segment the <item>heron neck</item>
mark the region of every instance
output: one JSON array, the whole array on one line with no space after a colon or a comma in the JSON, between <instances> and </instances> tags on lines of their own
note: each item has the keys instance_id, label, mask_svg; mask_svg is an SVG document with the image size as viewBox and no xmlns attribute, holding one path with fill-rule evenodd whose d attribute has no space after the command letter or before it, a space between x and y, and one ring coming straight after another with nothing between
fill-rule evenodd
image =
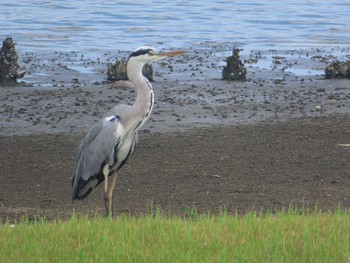
<instances>
[{"instance_id":1,"label":"heron neck","mask_svg":"<svg viewBox=\"0 0 350 263\"><path fill-rule=\"evenodd\" d=\"M147 78L143 77L143 79L142 83L138 83L136 87L136 92L137 94L136 99L134 105L136 106L144 112L147 112L152 110L154 101L154 96L152 86L148 80Z\"/></svg>"},{"instance_id":2,"label":"heron neck","mask_svg":"<svg viewBox=\"0 0 350 263\"><path fill-rule=\"evenodd\" d=\"M134 73L128 74L129 79L133 84L135 88L136 94L136 99L134 105L133 103L133 107L137 113L141 115L143 118L148 112L149 114L152 110L154 101L154 97L152 87L148 79L143 76L140 69L140 71L134 71L137 73Z\"/></svg>"}]
</instances>

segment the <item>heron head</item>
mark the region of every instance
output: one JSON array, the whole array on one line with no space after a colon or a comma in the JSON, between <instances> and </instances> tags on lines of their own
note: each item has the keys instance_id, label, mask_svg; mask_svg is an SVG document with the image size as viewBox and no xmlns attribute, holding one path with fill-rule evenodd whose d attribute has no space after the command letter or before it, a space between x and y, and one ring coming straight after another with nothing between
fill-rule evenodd
<instances>
[{"instance_id":1,"label":"heron head","mask_svg":"<svg viewBox=\"0 0 350 263\"><path fill-rule=\"evenodd\" d=\"M156 60L168 57L184 54L187 52L183 51L176 51L164 52L160 52L154 48L150 47L140 47L130 54L129 59L130 60L136 60L144 63L148 63Z\"/></svg>"}]
</instances>

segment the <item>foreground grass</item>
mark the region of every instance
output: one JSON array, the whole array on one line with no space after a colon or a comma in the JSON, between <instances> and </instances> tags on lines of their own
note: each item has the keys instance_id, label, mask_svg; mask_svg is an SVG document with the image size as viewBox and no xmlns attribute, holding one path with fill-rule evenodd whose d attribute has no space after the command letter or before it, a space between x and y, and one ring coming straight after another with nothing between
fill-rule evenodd
<instances>
[{"instance_id":1,"label":"foreground grass","mask_svg":"<svg viewBox=\"0 0 350 263\"><path fill-rule=\"evenodd\" d=\"M0 226L0 262L350 262L350 210L331 213L323 213L319 212L299 214L293 211L284 213L261 215L250 213L243 216L232 216L225 214L218 216L197 216L191 219L186 219L178 217L167 217L159 214L142 217L137 217L120 216L115 219L97 218L78 218L74 216L68 221L51 221L39 220L35 223L24 220L15 226L8 223Z\"/></svg>"}]
</instances>

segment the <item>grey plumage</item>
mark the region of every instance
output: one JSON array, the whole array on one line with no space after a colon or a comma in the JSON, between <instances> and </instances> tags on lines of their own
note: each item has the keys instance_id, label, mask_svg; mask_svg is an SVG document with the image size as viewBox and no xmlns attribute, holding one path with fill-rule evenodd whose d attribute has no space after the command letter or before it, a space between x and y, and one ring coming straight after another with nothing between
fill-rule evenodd
<instances>
[{"instance_id":1,"label":"grey plumage","mask_svg":"<svg viewBox=\"0 0 350 263\"><path fill-rule=\"evenodd\" d=\"M107 215L112 211L112 199L118 170L123 166L130 156L134 153L138 138L138 130L142 127L149 117L154 104L154 96L151 84L142 74L142 69L145 64L165 57L179 55L186 52L179 51L164 53L159 53L152 48L144 48L142 47L135 50L130 56L127 65L127 71L128 77L134 86L137 94L136 99L133 105L119 105L115 107L100 121L92 128L82 141L78 149L77 161L77 165L74 177L72 180L72 189L73 187L72 199L82 199L89 195L90 192L101 183L105 181L104 196ZM109 185L108 178L111 177L111 184Z\"/></svg>"},{"instance_id":2,"label":"grey plumage","mask_svg":"<svg viewBox=\"0 0 350 263\"><path fill-rule=\"evenodd\" d=\"M112 116L103 119L95 126L94 126L83 140L79 147L77 157L78 161L74 179L73 182L73 200L84 198L99 184L105 179L101 173L104 165L108 165L112 167L115 163L116 155L116 151L120 144L124 134L124 128L123 128L118 115Z\"/></svg>"},{"instance_id":3,"label":"grey plumage","mask_svg":"<svg viewBox=\"0 0 350 263\"><path fill-rule=\"evenodd\" d=\"M104 176L102 172L105 165L109 165L110 174L115 171L117 171L124 165L126 161L134 152L138 138L138 129L143 126L136 127L127 123L126 120L130 118L131 106L125 105L119 105L114 108L106 117L100 120L98 124L94 126L82 141L78 149L78 161L73 183L73 200L85 198L90 192L104 180Z\"/></svg>"}]
</instances>

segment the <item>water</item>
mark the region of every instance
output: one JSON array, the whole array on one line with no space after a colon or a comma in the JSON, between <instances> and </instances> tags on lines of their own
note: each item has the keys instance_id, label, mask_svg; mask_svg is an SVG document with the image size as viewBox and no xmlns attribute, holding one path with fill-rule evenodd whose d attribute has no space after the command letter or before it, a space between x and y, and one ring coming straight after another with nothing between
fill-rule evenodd
<instances>
[{"instance_id":1,"label":"water","mask_svg":"<svg viewBox=\"0 0 350 263\"><path fill-rule=\"evenodd\" d=\"M30 51L45 50L63 51L110 50L118 50L129 51L140 45L149 45L163 48L176 47L199 46L204 43L232 43L243 48L256 48L260 49L279 48L299 48L345 46L349 44L350 30L350 17L348 13L350 9L350 0L339 0L332 3L328 0L290 1L273 0L269 1L248 0L244 1L167 1L159 0L148 1L144 0L104 1L99 0L91 1L84 0L78 1L56 0L37 1L19 0L1 0L0 7L0 30L2 38L6 36L12 36L22 50Z\"/></svg>"}]
</instances>

